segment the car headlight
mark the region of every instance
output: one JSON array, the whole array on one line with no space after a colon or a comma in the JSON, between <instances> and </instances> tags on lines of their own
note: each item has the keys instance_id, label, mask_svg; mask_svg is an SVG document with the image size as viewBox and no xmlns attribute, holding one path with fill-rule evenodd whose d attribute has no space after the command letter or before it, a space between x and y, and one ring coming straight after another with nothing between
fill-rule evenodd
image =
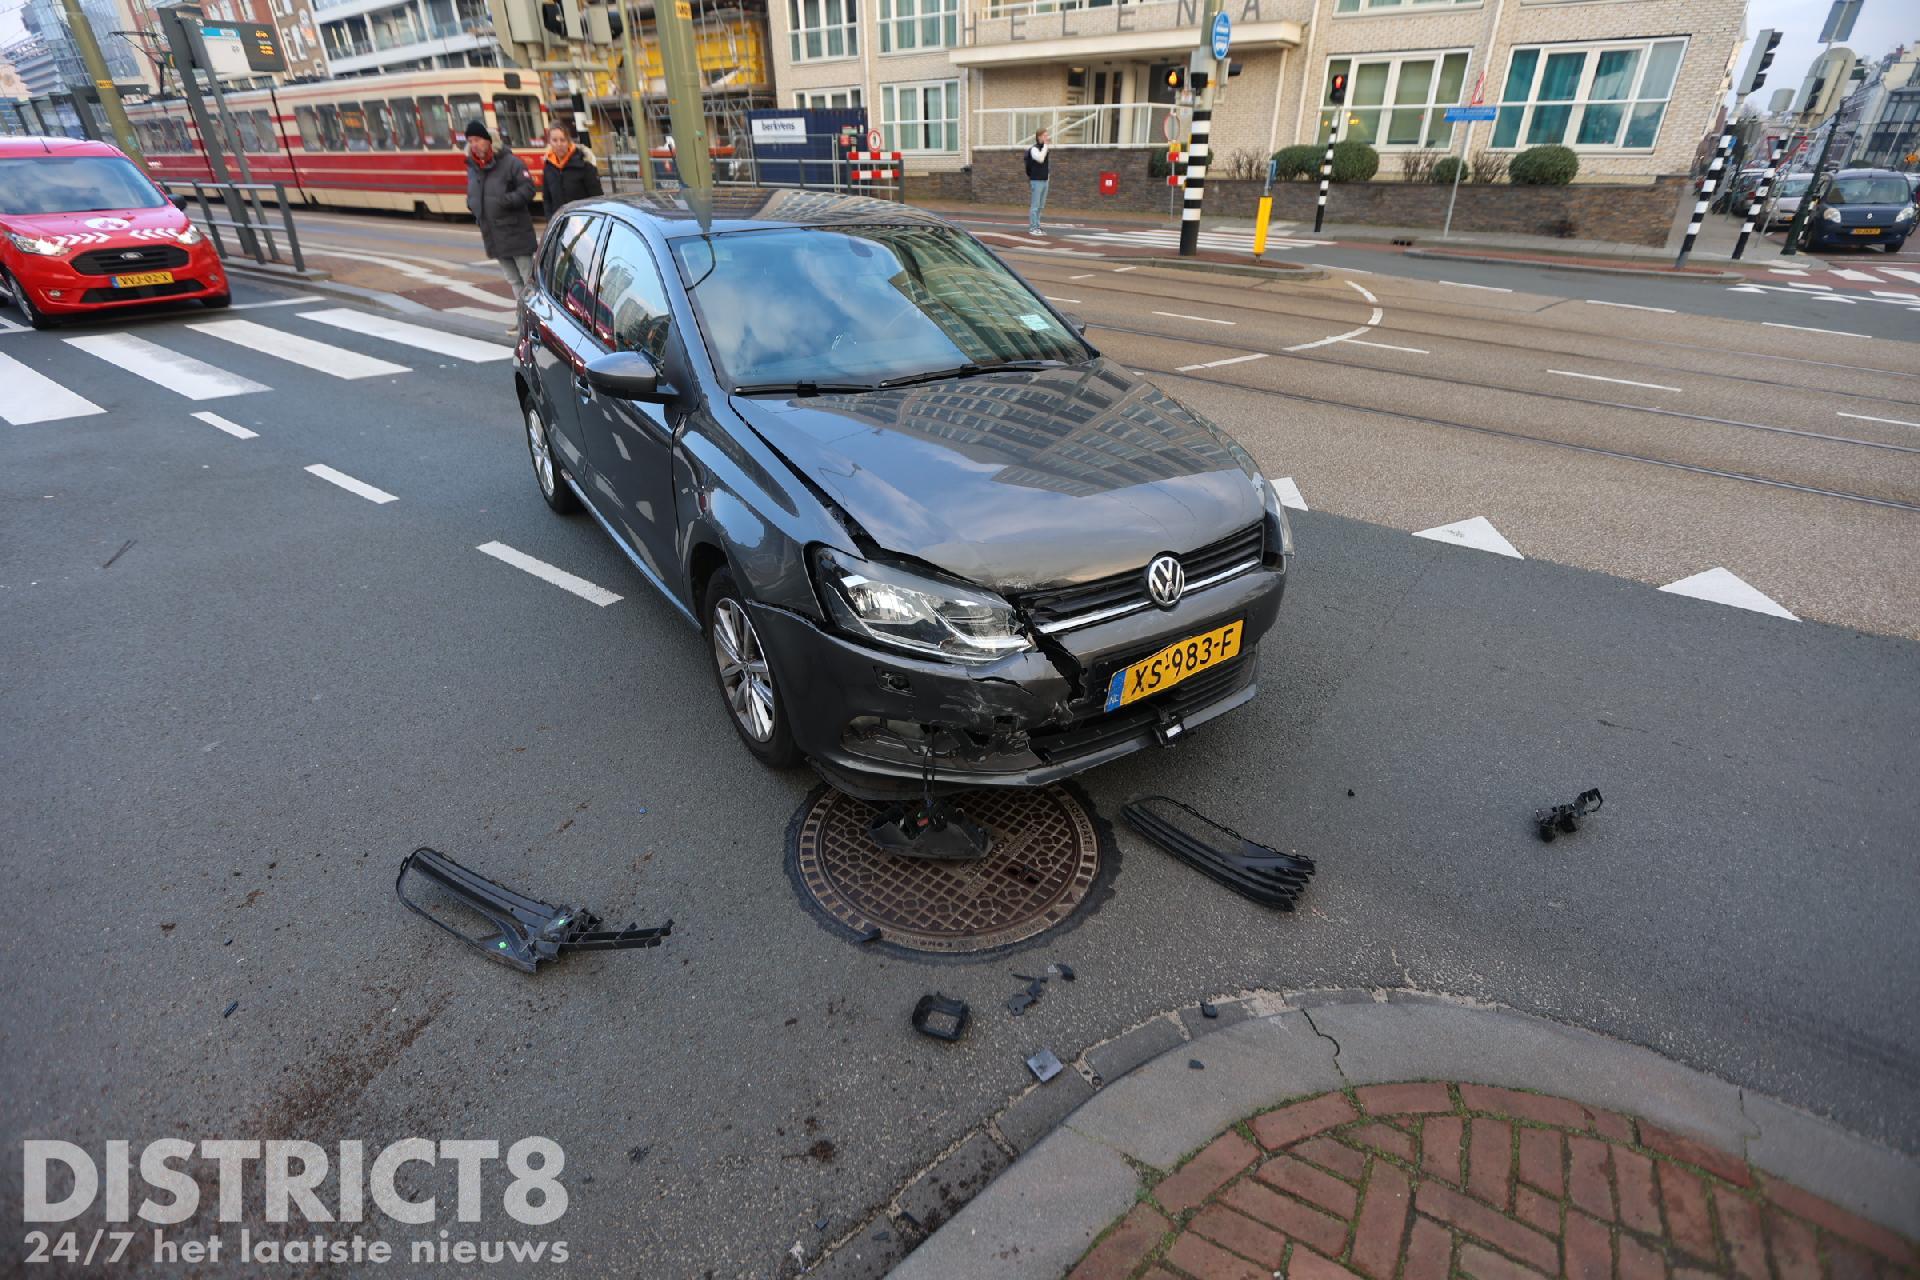
<instances>
[{"instance_id":1,"label":"car headlight","mask_svg":"<svg viewBox=\"0 0 1920 1280\"><path fill-rule=\"evenodd\" d=\"M1821 215L1824 220L1835 223L1841 223L1842 217L1838 208L1829 206L1831 207L1824 208Z\"/></svg>"},{"instance_id":2,"label":"car headlight","mask_svg":"<svg viewBox=\"0 0 1920 1280\"><path fill-rule=\"evenodd\" d=\"M1032 647L1008 603L990 592L923 576L889 565L865 561L821 546L814 551L813 562L823 601L834 622L844 631L894 648L965 662L986 662Z\"/></svg>"},{"instance_id":3,"label":"car headlight","mask_svg":"<svg viewBox=\"0 0 1920 1280\"><path fill-rule=\"evenodd\" d=\"M1262 483L1266 491L1266 505L1268 515L1277 527L1279 543L1279 552L1282 557L1290 560L1295 553L1295 546L1289 520L1285 508L1273 483L1269 480Z\"/></svg>"},{"instance_id":4,"label":"car headlight","mask_svg":"<svg viewBox=\"0 0 1920 1280\"><path fill-rule=\"evenodd\" d=\"M47 256L57 256L66 252L66 246L51 239L9 232L8 239L17 248L26 253Z\"/></svg>"},{"instance_id":5,"label":"car headlight","mask_svg":"<svg viewBox=\"0 0 1920 1280\"><path fill-rule=\"evenodd\" d=\"M176 237L176 242L181 245L188 246L200 243L206 238L196 225L189 223L187 229Z\"/></svg>"},{"instance_id":6,"label":"car headlight","mask_svg":"<svg viewBox=\"0 0 1920 1280\"><path fill-rule=\"evenodd\" d=\"M1915 206L1909 205L1900 210L1895 219L1898 222L1912 221L1916 215Z\"/></svg>"}]
</instances>

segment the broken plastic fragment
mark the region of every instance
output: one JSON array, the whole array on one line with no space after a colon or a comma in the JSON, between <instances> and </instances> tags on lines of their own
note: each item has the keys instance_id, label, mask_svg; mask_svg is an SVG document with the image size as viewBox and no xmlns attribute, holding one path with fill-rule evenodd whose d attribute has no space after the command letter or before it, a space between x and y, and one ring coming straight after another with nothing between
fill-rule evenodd
<instances>
[{"instance_id":1,"label":"broken plastic fragment","mask_svg":"<svg viewBox=\"0 0 1920 1280\"><path fill-rule=\"evenodd\" d=\"M1576 832L1579 820L1602 808L1603 799L1598 789L1590 789L1581 793L1572 804L1564 804L1536 811L1535 820L1540 840L1551 843L1558 834Z\"/></svg>"},{"instance_id":2,"label":"broken plastic fragment","mask_svg":"<svg viewBox=\"0 0 1920 1280\"><path fill-rule=\"evenodd\" d=\"M967 1027L970 1015L969 1007L964 1001L947 997L940 992L921 997L911 1014L911 1024L915 1030L927 1036L949 1042L959 1040Z\"/></svg>"},{"instance_id":3,"label":"broken plastic fragment","mask_svg":"<svg viewBox=\"0 0 1920 1280\"><path fill-rule=\"evenodd\" d=\"M1063 1070L1063 1064L1051 1050L1043 1049L1026 1058L1026 1064L1040 1083L1045 1083L1053 1078Z\"/></svg>"},{"instance_id":4,"label":"broken plastic fragment","mask_svg":"<svg viewBox=\"0 0 1920 1280\"><path fill-rule=\"evenodd\" d=\"M1064 981L1071 982L1076 980L1076 975L1073 969L1067 964L1063 962L1055 962L1049 965L1049 972L1059 977Z\"/></svg>"},{"instance_id":5,"label":"broken plastic fragment","mask_svg":"<svg viewBox=\"0 0 1920 1280\"><path fill-rule=\"evenodd\" d=\"M1212 1003L1203 1001L1198 1006L1203 1018L1214 1019L1218 1017L1218 1008Z\"/></svg>"},{"instance_id":6,"label":"broken plastic fragment","mask_svg":"<svg viewBox=\"0 0 1920 1280\"><path fill-rule=\"evenodd\" d=\"M1018 1017L1029 1007L1036 1003L1036 998L1027 991L1021 991L1008 999L1007 1004L1010 1013Z\"/></svg>"}]
</instances>

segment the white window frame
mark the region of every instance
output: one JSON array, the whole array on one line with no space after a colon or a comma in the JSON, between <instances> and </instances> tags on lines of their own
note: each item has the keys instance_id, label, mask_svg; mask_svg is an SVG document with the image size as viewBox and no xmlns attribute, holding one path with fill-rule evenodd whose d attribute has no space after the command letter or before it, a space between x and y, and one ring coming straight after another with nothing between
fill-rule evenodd
<instances>
[{"instance_id":1,"label":"white window frame","mask_svg":"<svg viewBox=\"0 0 1920 1280\"><path fill-rule=\"evenodd\" d=\"M794 108L799 109L827 110L859 108L864 106L864 87L856 85L813 89L796 90L794 94ZM833 95L846 95L849 102L842 107L834 107L830 101Z\"/></svg>"},{"instance_id":2,"label":"white window frame","mask_svg":"<svg viewBox=\"0 0 1920 1280\"><path fill-rule=\"evenodd\" d=\"M920 53L956 47L960 43L959 22L961 7L960 0L878 0L879 28L879 52L882 56ZM901 16L896 10L904 6L912 12ZM935 38L930 41L926 38L931 29ZM903 42L902 36L908 37L912 43Z\"/></svg>"},{"instance_id":3,"label":"white window frame","mask_svg":"<svg viewBox=\"0 0 1920 1280\"><path fill-rule=\"evenodd\" d=\"M883 149L908 154L957 154L960 149L960 127L959 78L937 80L885 83L880 86L881 119L880 126L883 136ZM927 90L935 88L944 90L943 98L951 105L952 114L935 121L923 114ZM952 146L923 146L925 127L930 124L944 125L950 132ZM902 119L898 114L898 103L905 95L911 95L917 110L912 117ZM905 137L902 130L911 128L915 136Z\"/></svg>"},{"instance_id":4,"label":"white window frame","mask_svg":"<svg viewBox=\"0 0 1920 1280\"><path fill-rule=\"evenodd\" d=\"M856 58L860 57L859 36L860 0L787 0L786 11L788 21L791 59L795 64ZM821 19L817 25L805 25L804 20L810 7L815 9ZM840 33L843 52L831 52L833 33ZM816 46L820 52L808 52L810 44Z\"/></svg>"},{"instance_id":5,"label":"white window frame","mask_svg":"<svg viewBox=\"0 0 1920 1280\"><path fill-rule=\"evenodd\" d=\"M1400 52L1339 54L1328 56L1323 64L1319 126L1323 130L1329 118L1359 110L1380 112L1384 128L1368 145L1383 154L1402 154L1426 150L1445 150L1451 145L1451 132L1446 142L1427 143L1437 114L1455 103L1438 101L1443 67L1447 57L1462 55L1467 59L1462 78L1462 91L1468 85L1473 74L1473 50L1467 46L1435 50L1417 50ZM1395 103L1402 63L1431 60L1434 68L1426 103ZM1382 103L1375 105L1356 104L1352 99L1355 74L1360 65L1387 63L1389 70ZM1390 116L1395 110L1424 110L1429 113L1418 142L1394 144L1386 142L1384 136L1390 126ZM1347 101L1338 109L1325 103L1334 62L1346 62L1348 79Z\"/></svg>"},{"instance_id":6,"label":"white window frame","mask_svg":"<svg viewBox=\"0 0 1920 1280\"><path fill-rule=\"evenodd\" d=\"M1647 155L1658 148L1690 45L1690 36L1670 35L1614 40L1513 45L1499 80L1497 106L1503 111L1520 107L1522 114L1513 143L1505 146L1492 145L1499 126L1497 118L1488 140L1489 150L1517 153L1533 146L1554 144L1527 142L1538 107L1569 107L1567 126L1560 143L1581 154ZM1616 139L1624 138L1636 107L1656 102L1664 105L1651 142L1641 147L1577 142L1603 53L1623 49L1641 50L1631 94L1624 98L1599 99L1601 105L1623 106ZM1541 103L1536 96L1552 54L1586 53L1574 98ZM1673 79L1663 97L1642 97L1654 47L1665 44L1680 44L1680 56L1674 67ZM1536 52L1536 62L1525 99L1507 99L1505 90L1516 57L1527 52Z\"/></svg>"},{"instance_id":7,"label":"white window frame","mask_svg":"<svg viewBox=\"0 0 1920 1280\"><path fill-rule=\"evenodd\" d=\"M1335 0L1334 17L1341 18L1372 16L1376 17L1396 15L1411 10L1447 10L1482 6L1483 0Z\"/></svg>"}]
</instances>

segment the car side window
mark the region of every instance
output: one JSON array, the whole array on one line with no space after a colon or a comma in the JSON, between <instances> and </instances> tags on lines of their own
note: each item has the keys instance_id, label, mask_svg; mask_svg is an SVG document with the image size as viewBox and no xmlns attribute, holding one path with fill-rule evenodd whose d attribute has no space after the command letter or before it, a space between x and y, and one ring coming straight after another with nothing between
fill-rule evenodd
<instances>
[{"instance_id":1,"label":"car side window","mask_svg":"<svg viewBox=\"0 0 1920 1280\"><path fill-rule=\"evenodd\" d=\"M552 235L551 255L545 274L548 293L582 324L591 328L593 324L594 306L592 292L593 255L600 220L595 215L569 215Z\"/></svg>"},{"instance_id":2,"label":"car side window","mask_svg":"<svg viewBox=\"0 0 1920 1280\"><path fill-rule=\"evenodd\" d=\"M672 314L652 251L639 233L616 221L609 232L597 292L599 303L593 327L601 341L614 350L644 352L659 366L663 359L672 333Z\"/></svg>"}]
</instances>

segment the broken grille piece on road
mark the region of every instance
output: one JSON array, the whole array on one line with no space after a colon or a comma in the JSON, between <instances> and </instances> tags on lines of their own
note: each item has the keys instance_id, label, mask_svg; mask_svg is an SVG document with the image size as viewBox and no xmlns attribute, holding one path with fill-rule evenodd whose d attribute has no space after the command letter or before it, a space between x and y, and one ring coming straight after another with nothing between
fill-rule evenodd
<instances>
[{"instance_id":1,"label":"broken grille piece on road","mask_svg":"<svg viewBox=\"0 0 1920 1280\"><path fill-rule=\"evenodd\" d=\"M1042 1049L1027 1058L1026 1063L1039 1082L1043 1084L1055 1077L1063 1070L1063 1064L1051 1050Z\"/></svg>"},{"instance_id":2,"label":"broken grille piece on road","mask_svg":"<svg viewBox=\"0 0 1920 1280\"><path fill-rule=\"evenodd\" d=\"M911 1024L915 1030L927 1036L949 1042L959 1040L964 1033L970 1018L969 1006L963 1001L936 993L920 997L911 1015Z\"/></svg>"},{"instance_id":3,"label":"broken grille piece on road","mask_svg":"<svg viewBox=\"0 0 1920 1280\"><path fill-rule=\"evenodd\" d=\"M404 857L394 885L397 898L412 911L495 960L532 974L541 963L571 951L633 949L657 947L672 932L672 922L653 928L602 929L602 922L592 913L529 898L463 866L453 858L423 846ZM416 873L444 890L452 900L492 925L491 933L468 934L441 919L407 895L409 873Z\"/></svg>"},{"instance_id":4,"label":"broken grille piece on road","mask_svg":"<svg viewBox=\"0 0 1920 1280\"><path fill-rule=\"evenodd\" d=\"M1572 804L1564 804L1536 811L1535 820L1540 840L1551 843L1559 833L1571 834L1577 830L1579 820L1602 808L1603 799L1599 789L1590 789L1581 793Z\"/></svg>"},{"instance_id":5,"label":"broken grille piece on road","mask_svg":"<svg viewBox=\"0 0 1920 1280\"><path fill-rule=\"evenodd\" d=\"M929 725L923 754L922 793L918 799L899 802L885 809L874 820L868 831L877 846L897 856L936 860L978 860L992 852L993 838L989 830L969 817L955 800L933 796L935 772L933 741L939 726Z\"/></svg>"},{"instance_id":6,"label":"broken grille piece on road","mask_svg":"<svg viewBox=\"0 0 1920 1280\"><path fill-rule=\"evenodd\" d=\"M1253 841L1199 813L1190 806L1164 796L1150 796L1123 806L1122 813L1133 827L1169 853L1223 885L1260 904L1291 912L1299 894L1305 890L1316 869L1312 858L1284 853Z\"/></svg>"}]
</instances>

